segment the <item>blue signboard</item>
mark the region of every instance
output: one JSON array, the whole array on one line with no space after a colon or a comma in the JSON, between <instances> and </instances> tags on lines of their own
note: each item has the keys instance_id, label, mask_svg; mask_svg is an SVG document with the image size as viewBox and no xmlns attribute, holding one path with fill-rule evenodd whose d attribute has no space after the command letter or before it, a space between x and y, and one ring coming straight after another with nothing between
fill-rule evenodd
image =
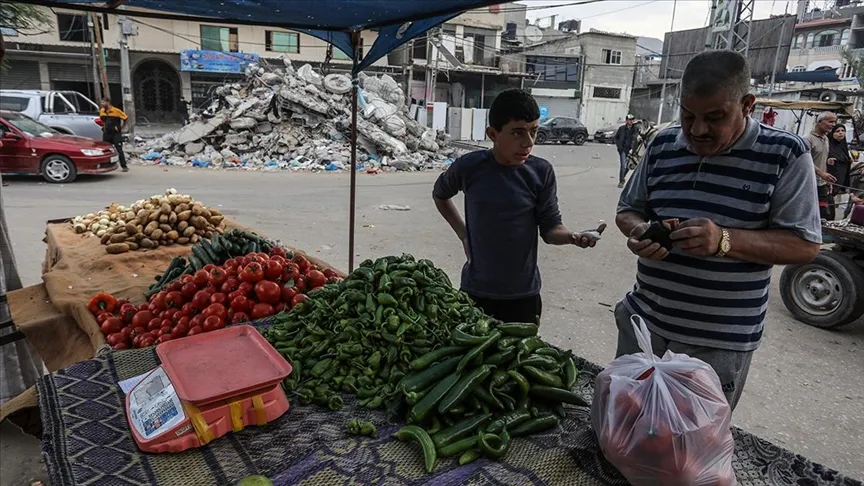
<instances>
[{"instance_id":1,"label":"blue signboard","mask_svg":"<svg viewBox=\"0 0 864 486\"><path fill-rule=\"evenodd\" d=\"M548 116L548 106L544 105L539 105L540 117L540 121L544 120L549 117Z\"/></svg>"},{"instance_id":2,"label":"blue signboard","mask_svg":"<svg viewBox=\"0 0 864 486\"><path fill-rule=\"evenodd\" d=\"M181 71L198 72L229 73L243 73L249 64L259 62L260 58L259 54L197 50L190 50L181 50L180 58Z\"/></svg>"}]
</instances>

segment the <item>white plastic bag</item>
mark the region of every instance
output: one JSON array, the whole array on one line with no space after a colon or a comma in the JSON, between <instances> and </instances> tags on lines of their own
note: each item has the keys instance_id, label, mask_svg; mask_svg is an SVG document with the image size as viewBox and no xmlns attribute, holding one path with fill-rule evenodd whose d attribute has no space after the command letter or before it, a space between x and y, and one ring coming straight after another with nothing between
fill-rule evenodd
<instances>
[{"instance_id":1,"label":"white plastic bag","mask_svg":"<svg viewBox=\"0 0 864 486\"><path fill-rule=\"evenodd\" d=\"M734 444L730 428L731 412L718 377L710 365L696 358L667 351L662 359L653 354L650 333L640 316L632 316L631 320L641 352L616 358L597 376L592 407L592 422L605 457L635 486L732 486L737 483L731 464Z\"/></svg>"}]
</instances>

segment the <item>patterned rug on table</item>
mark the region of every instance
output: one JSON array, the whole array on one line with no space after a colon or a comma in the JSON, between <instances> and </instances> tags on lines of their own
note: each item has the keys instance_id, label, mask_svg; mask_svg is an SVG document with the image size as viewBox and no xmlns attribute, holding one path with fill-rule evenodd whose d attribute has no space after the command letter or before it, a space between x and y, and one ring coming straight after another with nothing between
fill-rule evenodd
<instances>
[{"instance_id":1,"label":"patterned rug on table","mask_svg":"<svg viewBox=\"0 0 864 486\"><path fill-rule=\"evenodd\" d=\"M52 486L77 485L232 485L247 475L260 474L270 477L278 485L334 485L338 484L381 485L561 485L584 486L628 484L612 466L603 459L590 424L588 408L572 408L559 429L515 441L503 462L480 460L459 468L454 459L442 460L432 475L424 473L419 447L399 442L389 436L400 426L387 423L384 413L354 407L350 398L342 411L334 412L312 405L293 408L276 422L226 435L204 447L176 454L149 454L138 451L125 417L124 396L117 383L155 368L159 364L153 349L112 353L79 363L41 379L37 386L44 433L42 446ZM859 486L863 484L735 428L735 458L733 464L740 485L820 485ZM379 440L347 435L345 425L351 417L372 420L379 428ZM590 398L594 378L600 367L584 361L576 364L584 370L580 387Z\"/></svg>"}]
</instances>

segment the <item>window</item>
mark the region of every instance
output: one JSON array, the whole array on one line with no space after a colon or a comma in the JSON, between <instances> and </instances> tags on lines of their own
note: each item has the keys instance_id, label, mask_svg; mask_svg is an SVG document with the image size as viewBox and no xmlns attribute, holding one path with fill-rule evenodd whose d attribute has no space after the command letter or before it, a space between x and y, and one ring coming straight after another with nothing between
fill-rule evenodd
<instances>
[{"instance_id":1,"label":"window","mask_svg":"<svg viewBox=\"0 0 864 486\"><path fill-rule=\"evenodd\" d=\"M333 59L340 60L352 60L352 55L344 53L341 49L334 47L333 52ZM363 55L363 40L361 37L360 41L359 52L361 60Z\"/></svg>"},{"instance_id":2,"label":"window","mask_svg":"<svg viewBox=\"0 0 864 486\"><path fill-rule=\"evenodd\" d=\"M620 99L621 95L621 88L599 87L595 86L593 90L593 98L616 99Z\"/></svg>"},{"instance_id":3,"label":"window","mask_svg":"<svg viewBox=\"0 0 864 486\"><path fill-rule=\"evenodd\" d=\"M809 48L813 47L814 37L815 39L815 33L810 32L812 33L807 34L805 48Z\"/></svg>"},{"instance_id":4,"label":"window","mask_svg":"<svg viewBox=\"0 0 864 486\"><path fill-rule=\"evenodd\" d=\"M793 43L792 48L802 48L804 44L804 40L805 40L804 34L800 34L796 36L795 37Z\"/></svg>"},{"instance_id":5,"label":"window","mask_svg":"<svg viewBox=\"0 0 864 486\"><path fill-rule=\"evenodd\" d=\"M427 59L427 49L428 51L427 41L425 36L421 36L414 40L412 57L415 59Z\"/></svg>"},{"instance_id":6,"label":"window","mask_svg":"<svg viewBox=\"0 0 864 486\"><path fill-rule=\"evenodd\" d=\"M227 52L239 52L239 42L237 29L232 27L221 27L202 25L200 27L201 49L205 50Z\"/></svg>"},{"instance_id":7,"label":"window","mask_svg":"<svg viewBox=\"0 0 864 486\"><path fill-rule=\"evenodd\" d=\"M842 30L841 35L840 45L845 46L849 44L851 30L847 28Z\"/></svg>"},{"instance_id":8,"label":"window","mask_svg":"<svg viewBox=\"0 0 864 486\"><path fill-rule=\"evenodd\" d=\"M620 65L622 57L622 51L618 50L603 49L601 53L601 62L607 64L611 64Z\"/></svg>"},{"instance_id":9,"label":"window","mask_svg":"<svg viewBox=\"0 0 864 486\"><path fill-rule=\"evenodd\" d=\"M98 108L89 100L79 93L75 92L66 91L57 94L62 96L78 113L87 114L98 114ZM60 102L55 98L55 105Z\"/></svg>"},{"instance_id":10,"label":"window","mask_svg":"<svg viewBox=\"0 0 864 486\"><path fill-rule=\"evenodd\" d=\"M73 14L57 13L57 28L60 41L81 42L89 42L90 38L90 30L88 26L87 17L85 14Z\"/></svg>"},{"instance_id":11,"label":"window","mask_svg":"<svg viewBox=\"0 0 864 486\"><path fill-rule=\"evenodd\" d=\"M272 52L295 53L299 53L299 34L287 32L265 31L265 49Z\"/></svg>"},{"instance_id":12,"label":"window","mask_svg":"<svg viewBox=\"0 0 864 486\"><path fill-rule=\"evenodd\" d=\"M839 45L840 43L840 33L835 30L825 30L827 31L822 31L815 35L815 39L813 43L813 47L825 47Z\"/></svg>"},{"instance_id":13,"label":"window","mask_svg":"<svg viewBox=\"0 0 864 486\"><path fill-rule=\"evenodd\" d=\"M56 94L53 96L52 113L56 114L71 113L75 113L73 106L68 103L60 94Z\"/></svg>"},{"instance_id":14,"label":"window","mask_svg":"<svg viewBox=\"0 0 864 486\"><path fill-rule=\"evenodd\" d=\"M19 35L17 30L13 28L7 27L0 27L0 35L4 36L5 37L16 37Z\"/></svg>"},{"instance_id":15,"label":"window","mask_svg":"<svg viewBox=\"0 0 864 486\"><path fill-rule=\"evenodd\" d=\"M26 110L29 104L29 98L22 97L4 96L0 96L0 110L6 110L18 112L22 112Z\"/></svg>"},{"instance_id":16,"label":"window","mask_svg":"<svg viewBox=\"0 0 864 486\"><path fill-rule=\"evenodd\" d=\"M547 81L559 81L578 82L580 78L580 66L576 58L557 57L545 56L526 56L525 72L538 74L540 80Z\"/></svg>"},{"instance_id":17,"label":"window","mask_svg":"<svg viewBox=\"0 0 864 486\"><path fill-rule=\"evenodd\" d=\"M802 72L806 71L806 66L800 65L799 65L792 67L790 70L790 72L796 73L797 72Z\"/></svg>"}]
</instances>

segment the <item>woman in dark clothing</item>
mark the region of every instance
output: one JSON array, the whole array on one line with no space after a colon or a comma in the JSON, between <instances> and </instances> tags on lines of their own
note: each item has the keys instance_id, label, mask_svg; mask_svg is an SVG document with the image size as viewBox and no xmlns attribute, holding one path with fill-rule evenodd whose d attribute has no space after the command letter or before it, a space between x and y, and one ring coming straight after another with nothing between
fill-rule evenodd
<instances>
[{"instance_id":1,"label":"woman in dark clothing","mask_svg":"<svg viewBox=\"0 0 864 486\"><path fill-rule=\"evenodd\" d=\"M850 168L853 161L851 155L846 139L846 129L844 125L838 124L833 128L828 137L829 145L829 151L827 163L827 171L837 179L836 185L832 189L832 204L829 211L832 215L836 206L836 197L849 191L845 188L850 185Z\"/></svg>"}]
</instances>

